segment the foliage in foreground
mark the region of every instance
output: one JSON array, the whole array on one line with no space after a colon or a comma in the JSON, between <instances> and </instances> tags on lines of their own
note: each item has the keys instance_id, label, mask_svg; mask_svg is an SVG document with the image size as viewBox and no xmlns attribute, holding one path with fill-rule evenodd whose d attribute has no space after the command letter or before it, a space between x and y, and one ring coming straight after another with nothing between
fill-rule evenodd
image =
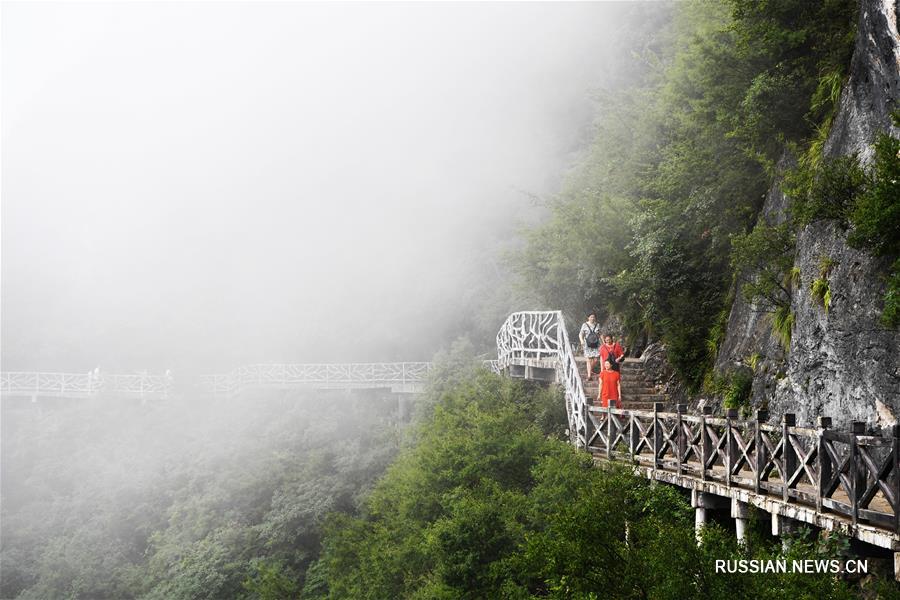
<instances>
[{"instance_id":1,"label":"foliage in foreground","mask_svg":"<svg viewBox=\"0 0 900 600\"><path fill-rule=\"evenodd\" d=\"M715 575L715 559L780 557L781 545L756 538L751 550L736 544L732 535L714 526L707 528L701 546L696 544L691 509L679 490L637 478L621 467L596 468L589 457L536 426L529 416L548 402L559 402L545 391L483 372L471 380L461 382L443 391L430 419L422 425L416 445L405 451L377 484L360 516L334 515L326 529L322 557L312 568L302 597L311 598L729 598L854 598L852 586L834 577L811 575ZM793 544L790 558L836 555L816 544Z\"/></svg>"}]
</instances>

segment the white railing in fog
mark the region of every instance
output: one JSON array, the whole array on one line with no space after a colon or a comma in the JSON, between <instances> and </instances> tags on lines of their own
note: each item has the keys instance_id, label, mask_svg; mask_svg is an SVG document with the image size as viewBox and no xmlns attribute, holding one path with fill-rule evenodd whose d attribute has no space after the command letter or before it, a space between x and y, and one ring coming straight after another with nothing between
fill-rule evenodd
<instances>
[{"instance_id":1,"label":"white railing in fog","mask_svg":"<svg viewBox=\"0 0 900 600\"><path fill-rule=\"evenodd\" d=\"M199 377L199 392L231 397L251 388L305 388L322 389L389 388L395 391L418 392L424 389L433 363L427 362L397 362L393 363L369 363L261 364L242 366L226 374L204 375ZM170 373L153 375L147 373L125 374L107 374L98 370L85 373L26 372L0 372L0 392L3 396L50 397L88 397L100 394L114 394L145 397L167 397L173 390L173 379ZM484 360L482 366L496 373L501 373L500 360Z\"/></svg>"},{"instance_id":2,"label":"white railing in fog","mask_svg":"<svg viewBox=\"0 0 900 600\"><path fill-rule=\"evenodd\" d=\"M577 445L584 447L586 430L585 415L586 399L582 383L567 332L563 316L560 311L524 311L510 314L496 336L498 354L497 371L503 371L512 366L541 366L546 362L548 367L555 368L558 380L564 389L570 436Z\"/></svg>"},{"instance_id":3,"label":"white railing in fog","mask_svg":"<svg viewBox=\"0 0 900 600\"><path fill-rule=\"evenodd\" d=\"M156 396L165 397L171 391L172 379L169 375L152 375L147 373L127 374L108 374L95 371L84 373L26 372L8 372L0 373L0 391L3 395L74 397L81 397L104 393L144 396Z\"/></svg>"},{"instance_id":4,"label":"white railing in fog","mask_svg":"<svg viewBox=\"0 0 900 600\"><path fill-rule=\"evenodd\" d=\"M234 395L250 388L275 387L284 388L298 387L323 388L385 387L390 388L410 388L425 385L432 362L399 362L395 363L349 363L341 364L327 363L305 364L259 364L242 366L227 374L201 376L201 387L204 391L219 395Z\"/></svg>"}]
</instances>

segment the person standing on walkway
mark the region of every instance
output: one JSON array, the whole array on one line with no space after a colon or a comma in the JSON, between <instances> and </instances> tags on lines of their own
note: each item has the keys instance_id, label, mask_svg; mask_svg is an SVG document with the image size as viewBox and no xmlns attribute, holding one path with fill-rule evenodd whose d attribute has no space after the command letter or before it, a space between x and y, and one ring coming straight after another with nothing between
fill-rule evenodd
<instances>
[{"instance_id":1,"label":"person standing on walkway","mask_svg":"<svg viewBox=\"0 0 900 600\"><path fill-rule=\"evenodd\" d=\"M611 401L615 403L615 408L622 409L621 398L621 378L620 373L613 369L611 362L607 360L604 363L604 368L600 374L600 391L599 398L602 408L608 408Z\"/></svg>"},{"instance_id":2,"label":"person standing on walkway","mask_svg":"<svg viewBox=\"0 0 900 600\"><path fill-rule=\"evenodd\" d=\"M594 365L600 356L600 340L599 327L595 313L588 314L587 320L581 327L579 334L579 339L583 348L586 363L587 377L586 381L590 381L594 373Z\"/></svg>"},{"instance_id":3,"label":"person standing on walkway","mask_svg":"<svg viewBox=\"0 0 900 600\"><path fill-rule=\"evenodd\" d=\"M624 356L624 350L618 342L614 343L611 335L607 334L604 337L604 342L599 350L599 355L603 365L610 364L612 369L616 371L620 371L620 363Z\"/></svg>"}]
</instances>

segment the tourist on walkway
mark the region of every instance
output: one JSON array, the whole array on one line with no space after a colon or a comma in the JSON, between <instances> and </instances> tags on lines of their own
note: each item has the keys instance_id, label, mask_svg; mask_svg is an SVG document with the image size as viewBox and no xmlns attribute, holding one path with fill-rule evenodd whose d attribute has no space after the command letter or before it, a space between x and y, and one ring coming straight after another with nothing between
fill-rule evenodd
<instances>
[{"instance_id":1,"label":"tourist on walkway","mask_svg":"<svg viewBox=\"0 0 900 600\"><path fill-rule=\"evenodd\" d=\"M609 407L610 400L615 403L615 408L622 409L621 400L621 392L620 373L613 369L611 362L607 360L604 363L604 368L600 374L600 398L601 406L605 408Z\"/></svg>"},{"instance_id":2,"label":"tourist on walkway","mask_svg":"<svg viewBox=\"0 0 900 600\"><path fill-rule=\"evenodd\" d=\"M583 348L586 364L587 377L586 381L590 381L594 373L594 366L600 356L600 341L599 327L595 313L588 314L587 320L581 327L579 334L579 339Z\"/></svg>"},{"instance_id":3,"label":"tourist on walkway","mask_svg":"<svg viewBox=\"0 0 900 600\"><path fill-rule=\"evenodd\" d=\"M604 342L599 350L599 355L603 365L610 364L612 369L616 371L620 371L620 364L624 356L624 350L618 342L614 343L611 335L608 334L604 336Z\"/></svg>"}]
</instances>

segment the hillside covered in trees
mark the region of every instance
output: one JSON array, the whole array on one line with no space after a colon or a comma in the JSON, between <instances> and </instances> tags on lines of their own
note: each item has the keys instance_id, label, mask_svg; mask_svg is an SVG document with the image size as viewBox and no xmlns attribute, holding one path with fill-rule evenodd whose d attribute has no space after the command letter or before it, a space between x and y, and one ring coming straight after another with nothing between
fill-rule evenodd
<instances>
[{"instance_id":1,"label":"hillside covered in trees","mask_svg":"<svg viewBox=\"0 0 900 600\"><path fill-rule=\"evenodd\" d=\"M145 403L119 398L54 402L4 402L2 420L3 501L0 594L1 598L160 598L256 598L255 587L273 569L298 581L318 553L322 522L331 511L349 511L393 457L400 443L395 411L378 399L322 393L314 395L260 393L232 400L175 398Z\"/></svg>"},{"instance_id":2,"label":"hillside covered in trees","mask_svg":"<svg viewBox=\"0 0 900 600\"><path fill-rule=\"evenodd\" d=\"M600 98L594 142L549 207L551 219L527 232L527 246L516 258L525 286L538 291L548 306L565 307L577 322L588 309L598 311L639 346L648 340L662 340L682 390L725 397L728 407L747 406L753 383L755 406L764 406L782 380L784 402L810 402L816 393L851 395L857 401L856 419L875 415L873 397L897 411L896 382L887 377L896 362L900 252L900 173L897 114L896 29L892 35L889 3L847 0L732 1L679 3L672 24L652 34L640 83L613 91ZM818 390L798 380L824 362L822 382ZM837 341L816 347L823 330ZM828 414L843 414L848 407L828 406ZM833 239L830 248L816 246L815 240ZM861 358L845 365L847 353ZM865 297L851 288L871 290Z\"/></svg>"},{"instance_id":3,"label":"hillside covered in trees","mask_svg":"<svg viewBox=\"0 0 900 600\"><path fill-rule=\"evenodd\" d=\"M434 408L417 426L414 444L403 450L363 503L358 516L335 514L326 525L321 558L309 569L303 598L669 598L809 598L900 597L891 582L871 576L861 584L828 575L793 574L765 575L715 574L715 560L834 557L850 550L840 537L816 541L802 531L785 547L757 524L749 544L738 545L732 533L715 524L706 528L699 546L695 537L692 509L686 496L674 488L647 482L618 467L596 467L587 453L576 453L560 434L566 416L560 413L561 400L549 389L471 369L458 371L430 392Z\"/></svg>"},{"instance_id":4,"label":"hillside covered in trees","mask_svg":"<svg viewBox=\"0 0 900 600\"><path fill-rule=\"evenodd\" d=\"M3 478L0 598L194 599L457 598L898 598L897 586L876 577L857 579L812 574L715 575L715 559L832 558L850 554L849 542L839 536L815 537L801 530L784 545L754 525L749 544L737 544L731 531L712 523L697 541L687 498L673 488L652 484L617 468L599 467L565 442L565 408L556 390L500 377L481 368L472 351L459 349L440 357L411 424L398 423L392 408L369 396L263 394L220 401L178 398L138 405L105 398L38 406L4 403L2 441ZM545 220L526 227L509 259L515 276L495 275L501 256L489 256L490 274L459 295L467 309L458 324L438 326L489 347L498 317L526 298L566 312L576 324L588 310L596 310L638 346L662 341L675 374L672 397L716 396L728 407L764 406L777 387L782 395L822 393L793 374L810 370L813 340L831 334L854 337L845 321L863 318L874 349L859 360L886 372L875 390L891 389L900 318L900 123L892 87L867 127L845 126L865 57L859 47L886 2L850 0L729 0L666 5L627 41L629 76L598 92L595 130L558 194L546 202ZM870 302L856 313L847 285L865 291ZM856 267L866 273L860 281L835 275ZM834 365L822 359L814 367L834 372ZM900 398L880 395L889 410Z\"/></svg>"}]
</instances>

